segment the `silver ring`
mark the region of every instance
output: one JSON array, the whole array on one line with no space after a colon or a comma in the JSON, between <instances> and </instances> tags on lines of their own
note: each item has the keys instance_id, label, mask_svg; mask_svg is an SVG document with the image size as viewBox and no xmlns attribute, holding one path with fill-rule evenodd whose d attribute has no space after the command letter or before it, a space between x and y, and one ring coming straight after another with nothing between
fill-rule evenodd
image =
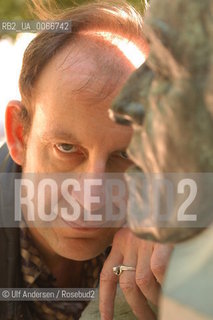
<instances>
[{"instance_id":1,"label":"silver ring","mask_svg":"<svg viewBox=\"0 0 213 320\"><path fill-rule=\"evenodd\" d=\"M136 268L131 266L120 265L118 266L113 267L113 272L118 276L120 276L123 271L136 271Z\"/></svg>"}]
</instances>

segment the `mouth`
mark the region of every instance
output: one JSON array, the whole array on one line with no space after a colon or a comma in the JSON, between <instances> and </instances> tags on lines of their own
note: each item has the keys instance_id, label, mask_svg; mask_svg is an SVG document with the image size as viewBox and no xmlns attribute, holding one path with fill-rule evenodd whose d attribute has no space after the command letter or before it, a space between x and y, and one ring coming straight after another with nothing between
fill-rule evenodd
<instances>
[{"instance_id":1,"label":"mouth","mask_svg":"<svg viewBox=\"0 0 213 320\"><path fill-rule=\"evenodd\" d=\"M65 224L74 229L76 229L80 231L87 231L85 232L92 231L96 231L103 228L112 228L112 223L108 222L92 222L90 221L86 222L81 220L73 221L68 221L62 218L61 218L64 223L65 221Z\"/></svg>"},{"instance_id":2,"label":"mouth","mask_svg":"<svg viewBox=\"0 0 213 320\"><path fill-rule=\"evenodd\" d=\"M90 219L91 220L87 220L85 216L85 210L82 209L80 215L75 220L71 221L67 219L62 216L60 216L60 218L63 224L65 223L66 225L73 229L75 229L79 231L83 231L87 232L92 231L96 231L100 229L109 228L120 228L126 221L126 214L125 217L119 217L119 215L116 219L116 210L115 206L113 212L113 216L107 217L107 215L105 211L106 208L101 207L103 208L90 212L88 212Z\"/></svg>"}]
</instances>

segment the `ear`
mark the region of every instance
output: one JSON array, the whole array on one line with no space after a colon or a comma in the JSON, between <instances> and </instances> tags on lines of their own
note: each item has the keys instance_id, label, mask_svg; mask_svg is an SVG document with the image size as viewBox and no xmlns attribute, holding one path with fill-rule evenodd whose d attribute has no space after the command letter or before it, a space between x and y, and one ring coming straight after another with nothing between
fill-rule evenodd
<instances>
[{"instance_id":1,"label":"ear","mask_svg":"<svg viewBox=\"0 0 213 320\"><path fill-rule=\"evenodd\" d=\"M24 162L25 156L25 147L23 133L23 123L21 117L21 113L23 106L20 101L19 101L13 100L15 101L10 101L7 106L5 116L5 127L7 143L10 154L12 158L18 165L22 166Z\"/></svg>"}]
</instances>

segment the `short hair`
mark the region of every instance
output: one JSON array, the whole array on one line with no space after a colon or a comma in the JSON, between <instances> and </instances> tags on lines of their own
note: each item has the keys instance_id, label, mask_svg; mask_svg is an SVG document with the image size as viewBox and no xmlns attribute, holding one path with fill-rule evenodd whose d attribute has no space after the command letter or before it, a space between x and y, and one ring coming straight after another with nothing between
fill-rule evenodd
<instances>
[{"instance_id":1,"label":"short hair","mask_svg":"<svg viewBox=\"0 0 213 320\"><path fill-rule=\"evenodd\" d=\"M54 33L42 31L33 39L26 49L23 58L22 67L19 80L19 88L23 105L22 118L29 127L31 115L30 100L32 95L32 91L34 84L45 65L63 48L70 42L75 43L79 40L82 34L89 31L99 31L110 32L126 38L139 44L142 51L146 54L148 50L146 43L143 37L143 23L142 16L130 5L123 1L110 1L110 3L104 2L95 2L55 12L49 11L42 5L42 1L32 0L35 7L37 16L41 19L62 21L71 20L72 26L72 31L67 33Z\"/></svg>"}]
</instances>

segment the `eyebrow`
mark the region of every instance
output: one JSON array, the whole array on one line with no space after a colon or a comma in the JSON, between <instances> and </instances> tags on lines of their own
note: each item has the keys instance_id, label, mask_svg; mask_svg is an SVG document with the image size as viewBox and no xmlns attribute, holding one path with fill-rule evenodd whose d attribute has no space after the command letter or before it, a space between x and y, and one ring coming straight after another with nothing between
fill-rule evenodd
<instances>
[{"instance_id":1,"label":"eyebrow","mask_svg":"<svg viewBox=\"0 0 213 320\"><path fill-rule=\"evenodd\" d=\"M42 135L42 139L44 140L48 140L48 141L53 139L57 139L66 141L78 144L80 144L80 142L75 135L69 132L67 132L60 130L51 130L53 131L45 132Z\"/></svg>"}]
</instances>

